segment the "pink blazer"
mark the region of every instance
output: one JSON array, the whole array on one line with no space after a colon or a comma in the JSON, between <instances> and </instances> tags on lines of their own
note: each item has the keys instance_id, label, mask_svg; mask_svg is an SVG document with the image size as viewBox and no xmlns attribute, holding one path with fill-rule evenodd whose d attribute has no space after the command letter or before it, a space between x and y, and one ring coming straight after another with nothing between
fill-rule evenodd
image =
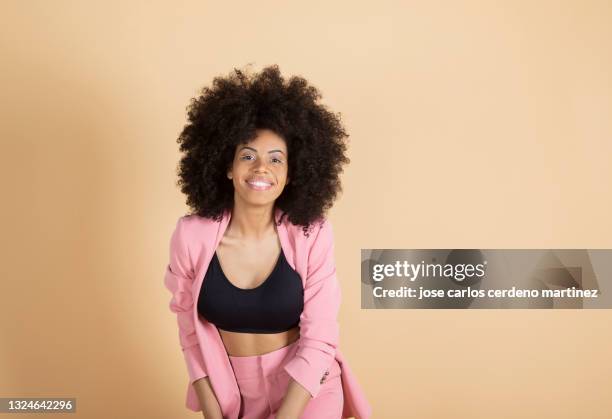
<instances>
[{"instance_id":1,"label":"pink blazer","mask_svg":"<svg viewBox=\"0 0 612 419\"><path fill-rule=\"evenodd\" d=\"M321 379L335 358L340 365L344 397L343 418L350 417L365 419L371 417L371 409L356 379L339 349L339 328L337 320L341 296L341 292L336 276L332 225L326 218L313 225L308 237L304 235L302 227L292 224L284 217L277 229L283 251L288 262L301 276L304 289L304 308L300 318L300 336L295 357L286 364L285 371L314 397L318 394L321 384ZM200 316L197 310L197 300L207 268L231 218L231 211L226 210L220 222L195 215L187 215L179 218L170 241L170 256L164 279L165 286L172 294L169 308L177 316L179 340L184 356L189 377L186 399L186 407L195 412L202 410L192 383L200 378L208 376L221 408L224 418L238 419L240 404L240 394L226 350L216 327ZM275 209L277 224L282 211Z\"/></svg>"}]
</instances>

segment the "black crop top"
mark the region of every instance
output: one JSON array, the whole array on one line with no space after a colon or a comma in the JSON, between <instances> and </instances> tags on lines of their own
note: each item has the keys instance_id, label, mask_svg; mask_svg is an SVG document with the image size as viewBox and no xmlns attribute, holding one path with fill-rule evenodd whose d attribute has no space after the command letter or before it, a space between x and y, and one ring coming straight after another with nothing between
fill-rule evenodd
<instances>
[{"instance_id":1,"label":"black crop top","mask_svg":"<svg viewBox=\"0 0 612 419\"><path fill-rule=\"evenodd\" d=\"M228 280L223 271L215 252L205 275L198 299L197 308L200 315L220 329L237 332L256 333L279 333L290 329L298 325L303 308L303 288L301 278L297 272L289 265L281 248L280 255L272 272L263 283L254 288L244 289L237 287Z\"/></svg>"}]
</instances>

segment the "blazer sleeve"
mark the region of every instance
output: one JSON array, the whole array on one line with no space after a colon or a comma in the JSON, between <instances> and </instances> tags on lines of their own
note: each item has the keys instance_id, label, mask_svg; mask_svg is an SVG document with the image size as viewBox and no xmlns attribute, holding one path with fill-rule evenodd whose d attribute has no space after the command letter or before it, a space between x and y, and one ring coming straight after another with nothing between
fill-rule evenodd
<instances>
[{"instance_id":1,"label":"blazer sleeve","mask_svg":"<svg viewBox=\"0 0 612 419\"><path fill-rule=\"evenodd\" d=\"M192 269L184 238L184 217L179 217L170 241L169 263L167 265L164 280L165 287L173 294L168 307L177 317L179 342L184 356L191 384L196 380L207 376L201 350L195 331L193 312L194 299L192 293L192 287L195 276Z\"/></svg>"},{"instance_id":2,"label":"blazer sleeve","mask_svg":"<svg viewBox=\"0 0 612 419\"><path fill-rule=\"evenodd\" d=\"M304 288L304 307L300 319L300 336L295 356L285 365L284 370L296 381L300 384L314 397L318 394L325 372L331 365L334 359L339 340L339 327L337 319L341 298L341 291L336 275L334 256L334 244L332 227L329 221L325 219L318 230L308 256L308 272Z\"/></svg>"}]
</instances>

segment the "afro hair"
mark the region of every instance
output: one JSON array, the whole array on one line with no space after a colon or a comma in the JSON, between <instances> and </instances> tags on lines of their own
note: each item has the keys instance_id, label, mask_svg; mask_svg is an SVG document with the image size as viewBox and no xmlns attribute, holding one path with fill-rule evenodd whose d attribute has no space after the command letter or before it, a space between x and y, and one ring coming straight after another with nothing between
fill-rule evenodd
<instances>
[{"instance_id":1,"label":"afro hair","mask_svg":"<svg viewBox=\"0 0 612 419\"><path fill-rule=\"evenodd\" d=\"M277 65L272 65L253 75L236 68L226 77L214 77L211 87L204 87L187 107L188 120L177 140L182 154L178 170L179 179L177 184L188 198L186 202L193 214L219 220L225 210L233 208L234 190L232 182L225 176L233 160L236 147L255 138L257 129L270 129L286 141L288 152L288 175L291 181L276 200L274 205L295 225L301 225L306 235L312 223L323 218L342 189L339 177L343 165L351 162L345 154L347 134L341 122L341 115L333 113L317 101L322 97L319 91L300 76L293 76L285 82Z\"/></svg>"}]
</instances>

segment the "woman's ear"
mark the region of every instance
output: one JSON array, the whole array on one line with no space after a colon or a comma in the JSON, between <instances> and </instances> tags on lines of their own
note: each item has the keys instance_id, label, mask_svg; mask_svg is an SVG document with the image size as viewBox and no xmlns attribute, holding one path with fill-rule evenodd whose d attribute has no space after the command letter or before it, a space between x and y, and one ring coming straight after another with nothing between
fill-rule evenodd
<instances>
[{"instance_id":1,"label":"woman's ear","mask_svg":"<svg viewBox=\"0 0 612 419\"><path fill-rule=\"evenodd\" d=\"M227 174L228 179L232 179L233 176L231 171L228 171Z\"/></svg>"}]
</instances>

